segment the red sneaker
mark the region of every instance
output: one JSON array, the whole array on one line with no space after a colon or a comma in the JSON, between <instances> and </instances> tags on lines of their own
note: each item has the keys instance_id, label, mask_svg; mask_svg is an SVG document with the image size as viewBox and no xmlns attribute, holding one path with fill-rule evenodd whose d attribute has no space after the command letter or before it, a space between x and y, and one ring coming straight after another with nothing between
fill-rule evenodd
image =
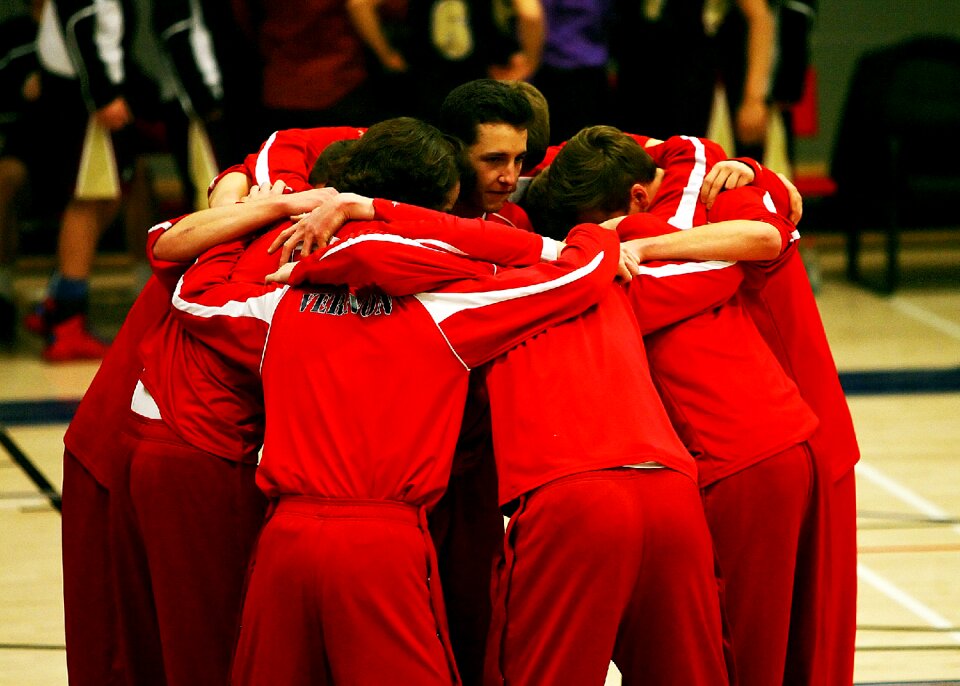
<instances>
[{"instance_id":1,"label":"red sneaker","mask_svg":"<svg viewBox=\"0 0 960 686\"><path fill-rule=\"evenodd\" d=\"M68 361L101 359L109 349L109 345L95 336L87 329L85 316L77 314L58 324L52 325L50 333L50 341L43 351L43 358L49 362L64 362Z\"/></svg>"}]
</instances>

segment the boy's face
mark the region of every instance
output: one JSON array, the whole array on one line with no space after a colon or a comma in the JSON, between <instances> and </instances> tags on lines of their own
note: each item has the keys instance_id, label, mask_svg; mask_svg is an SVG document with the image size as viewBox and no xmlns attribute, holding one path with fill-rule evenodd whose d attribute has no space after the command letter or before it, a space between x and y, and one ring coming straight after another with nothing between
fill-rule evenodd
<instances>
[{"instance_id":1,"label":"boy's face","mask_svg":"<svg viewBox=\"0 0 960 686\"><path fill-rule=\"evenodd\" d=\"M527 131L503 123L479 124L476 142L467 148L467 156L475 177L475 185L473 189L464 189L466 196L462 205L470 204L477 213L499 211L512 193L516 190L517 181L526 151Z\"/></svg>"}]
</instances>

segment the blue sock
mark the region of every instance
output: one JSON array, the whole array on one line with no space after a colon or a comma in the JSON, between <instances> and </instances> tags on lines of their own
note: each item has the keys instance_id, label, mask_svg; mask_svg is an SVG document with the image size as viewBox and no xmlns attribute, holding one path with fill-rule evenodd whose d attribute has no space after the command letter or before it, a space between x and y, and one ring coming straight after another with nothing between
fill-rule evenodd
<instances>
[{"instance_id":1,"label":"blue sock","mask_svg":"<svg viewBox=\"0 0 960 686\"><path fill-rule=\"evenodd\" d=\"M74 302L87 300L89 295L89 282L85 279L72 279L64 277L58 272L55 272L51 279L48 289L49 296L58 302Z\"/></svg>"},{"instance_id":2,"label":"blue sock","mask_svg":"<svg viewBox=\"0 0 960 686\"><path fill-rule=\"evenodd\" d=\"M89 301L89 282L85 279L69 279L56 272L51 278L48 288L48 295L53 301L53 307L49 309L41 305L44 316L48 321L48 325L56 325L76 315L85 315L88 309Z\"/></svg>"}]
</instances>

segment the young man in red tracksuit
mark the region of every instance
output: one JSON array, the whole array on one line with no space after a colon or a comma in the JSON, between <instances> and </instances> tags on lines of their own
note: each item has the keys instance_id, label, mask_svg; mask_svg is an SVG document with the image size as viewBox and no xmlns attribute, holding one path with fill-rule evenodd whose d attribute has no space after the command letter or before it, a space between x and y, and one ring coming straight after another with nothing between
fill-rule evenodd
<instances>
[{"instance_id":1,"label":"young man in red tracksuit","mask_svg":"<svg viewBox=\"0 0 960 686\"><path fill-rule=\"evenodd\" d=\"M144 367L140 349L141 343L158 335L170 310L170 292L157 278L152 278L138 297L81 402L65 434L62 521L62 544L64 583L64 606L68 669L71 683L97 685L108 683L150 683L150 679L164 679L158 627L150 589L117 572L117 566L143 554L131 555L129 492L130 465L134 444L123 430L130 420L132 399ZM166 266L181 274L196 255L217 242L230 237L229 233L213 242L194 242L179 257L186 262ZM278 217L309 209L315 205L300 206L291 203ZM103 426L118 427L118 434L104 434ZM133 626L133 639L124 639L124 628ZM122 608L124 612L140 612L121 620L118 611ZM211 650L208 657L215 660L217 652Z\"/></svg>"},{"instance_id":2,"label":"young man in red tracksuit","mask_svg":"<svg viewBox=\"0 0 960 686\"><path fill-rule=\"evenodd\" d=\"M747 287L731 301L700 316L665 328L647 318L650 290L644 284L666 285L670 278L638 279L630 287L639 317L646 325L648 349L654 374L674 422L691 451L698 456L705 503L724 579L739 682L766 684L785 673L802 680L788 655L822 640L813 628L823 600L813 600L820 569L809 563L827 538L815 535L818 519L810 453L817 422L801 393L775 357L748 312L759 288L793 261L792 249L750 279ZM647 147L664 173L649 184L648 211L682 230L706 222L706 211L696 193L711 163L724 158L711 142L683 137ZM746 204L736 202L745 190L720 195L711 219L740 216L778 222L771 196ZM579 156L591 157L601 145L583 145L590 139L579 136L555 160L550 174L551 182L563 181L580 171ZM692 362L706 346L721 363L709 374L698 373ZM786 191L773 175L756 171L774 191L783 212L790 206ZM601 130L593 134L592 144L608 139L625 143L625 135ZM765 579L765 591L762 603L754 591L757 575ZM742 521L744 496L752 503L749 525ZM796 236L791 225L780 228L785 245ZM629 233L630 219L620 225ZM810 605L796 602L806 596Z\"/></svg>"},{"instance_id":3,"label":"young man in red tracksuit","mask_svg":"<svg viewBox=\"0 0 960 686\"><path fill-rule=\"evenodd\" d=\"M799 558L784 683L844 686L852 682L856 613L856 524L854 467L860 456L854 427L814 296L799 253L794 250L778 268L767 271L759 287L742 290L743 302L756 326L788 376L795 382L801 395L820 420L818 427L806 442L812 454L814 474L813 514L804 533L803 552ZM751 160L742 160L752 166L763 187L771 190L771 197L780 215L790 213L790 198L781 191L775 193L777 175Z\"/></svg>"},{"instance_id":4,"label":"young man in red tracksuit","mask_svg":"<svg viewBox=\"0 0 960 686\"><path fill-rule=\"evenodd\" d=\"M815 523L810 529L809 553L804 559L807 571L795 597L797 622L792 622L792 639L784 684L846 686L853 681L856 622L857 575L856 563L856 485L854 471L860 452L853 423L813 291L799 253L795 253L778 269L768 275L761 288L745 292L745 302L759 330L821 423L809 440L815 472Z\"/></svg>"},{"instance_id":5,"label":"young man in red tracksuit","mask_svg":"<svg viewBox=\"0 0 960 686\"><path fill-rule=\"evenodd\" d=\"M613 288L594 309L519 346L489 367L486 374L500 487L500 503L512 515L497 573L493 626L488 652L486 683L602 684L611 658L618 664L625 684L727 683L722 653L719 608L712 568L712 550L697 492L694 464L677 439L649 377L640 334L621 288Z\"/></svg>"},{"instance_id":6,"label":"young man in red tracksuit","mask_svg":"<svg viewBox=\"0 0 960 686\"><path fill-rule=\"evenodd\" d=\"M502 541L503 527L496 496L496 471L490 439L490 419L484 385L475 378L462 439L463 446L448 493L434 517L435 531L439 537L443 528L447 528L446 534L440 541L441 561L448 570L450 585L447 594L453 640L466 685L480 684L482 678L485 643L491 612L489 592L492 565ZM515 191L527 152L529 131L538 125L538 116L528 96L521 90L505 82L489 79L479 79L464 83L450 91L442 102L439 115L439 127L465 144L466 171L463 176L461 192L453 212L461 217L480 217L530 231L534 228L521 207L509 199Z\"/></svg>"},{"instance_id":7,"label":"young man in red tracksuit","mask_svg":"<svg viewBox=\"0 0 960 686\"><path fill-rule=\"evenodd\" d=\"M156 279L151 279L138 297L82 399L64 437L62 500L62 538L64 614L68 673L71 685L86 686L115 683L126 674L126 657L119 649L116 609L120 593L114 568L115 550L110 534L117 503L114 494L125 484L130 448L103 427L120 427L128 415L130 398L142 368L136 349L141 337L156 326L162 313L169 310L169 294ZM148 642L157 638L145 634L141 639Z\"/></svg>"},{"instance_id":8,"label":"young man in red tracksuit","mask_svg":"<svg viewBox=\"0 0 960 686\"><path fill-rule=\"evenodd\" d=\"M121 506L114 525L114 540L122 600L117 603L122 639L133 684L167 684L216 683L228 679L246 564L267 505L253 481L262 432L262 400L215 352L191 340L173 318L167 316L137 343L139 370L136 386L128 396L122 437L131 447L127 479L115 495ZM187 264L151 261L156 274L167 289L167 313L170 295ZM152 254L154 238L148 240L148 254Z\"/></svg>"},{"instance_id":9,"label":"young man in red tracksuit","mask_svg":"<svg viewBox=\"0 0 960 686\"><path fill-rule=\"evenodd\" d=\"M185 276L174 304L195 332L218 331L228 344L221 351L262 376L268 424L257 482L278 503L261 536L246 601L233 678L235 683L312 683L325 674L336 683L456 683L424 515L445 489L467 389L468 371L527 337L588 307L613 277L620 252L615 237L599 227L583 227L572 234L560 262L498 273L490 266L419 247L453 265L449 285L423 296L392 298L375 290L326 287L302 290L229 282L240 244L209 252ZM312 338L325 343L323 355L291 356L289 350ZM224 336L223 327L242 329L243 336ZM350 249L349 238L329 251Z\"/></svg>"},{"instance_id":10,"label":"young man in red tracksuit","mask_svg":"<svg viewBox=\"0 0 960 686\"><path fill-rule=\"evenodd\" d=\"M126 516L118 517L118 558L124 601L119 604L124 643L131 658L129 666L135 683L225 683L229 676L247 562L267 504L253 481L263 434L263 401L259 380L237 368L214 346L191 335L174 317L168 317L138 345L142 371L132 396L127 431L131 447L128 488L117 491L126 503ZM237 208L247 223L267 224L310 209L333 192L311 191L259 201L250 201ZM158 276L173 292L186 264L152 259ZM278 265L276 256L247 266L247 277L261 282ZM452 147L435 134L447 156L446 183L456 182ZM164 235L169 223L150 231L150 253L153 258ZM371 146L400 131L385 121L371 141ZM233 238L245 232L240 222L220 221ZM174 245L176 259L184 260L197 253ZM153 643L140 638L144 631L159 638ZM410 184L423 180L410 172Z\"/></svg>"},{"instance_id":11,"label":"young man in red tracksuit","mask_svg":"<svg viewBox=\"0 0 960 686\"><path fill-rule=\"evenodd\" d=\"M149 588L138 595L131 579L117 572L118 560L130 560L129 536L117 538L120 523L129 533L129 469L134 446L125 430L131 414L131 401L144 367L140 344L158 335L170 310L170 293L157 278L152 278L136 300L78 408L64 438L63 528L64 603L68 664L71 683L83 684L124 683L150 683L149 679L163 679L155 615ZM135 646L120 638L118 608L133 606L144 612L135 622ZM188 261L214 243L194 243L180 258ZM314 206L298 206L291 203L278 217ZM166 266L182 274L189 262ZM103 426L118 427L118 433L104 434Z\"/></svg>"},{"instance_id":12,"label":"young man in red tracksuit","mask_svg":"<svg viewBox=\"0 0 960 686\"><path fill-rule=\"evenodd\" d=\"M702 262L647 262L628 291L643 332L652 374L672 421L684 443L697 460L701 494L719 564L738 684L764 684L779 681L784 670L802 534L810 519L812 468L807 440L819 423L756 329L736 290L743 277L739 263L717 268ZM662 307L672 299L695 300L716 292L716 280L725 277L730 283L714 305L682 320L663 318L676 308ZM759 204L758 189L747 188L724 192L713 206L720 212L730 207L732 217L760 219L765 214L734 200L746 194ZM640 232L632 216L618 226L623 235L651 235L651 226ZM652 236L671 230L662 223L652 228ZM755 590L759 578L764 579L762 595ZM639 214L636 219L656 220L652 215Z\"/></svg>"}]
</instances>

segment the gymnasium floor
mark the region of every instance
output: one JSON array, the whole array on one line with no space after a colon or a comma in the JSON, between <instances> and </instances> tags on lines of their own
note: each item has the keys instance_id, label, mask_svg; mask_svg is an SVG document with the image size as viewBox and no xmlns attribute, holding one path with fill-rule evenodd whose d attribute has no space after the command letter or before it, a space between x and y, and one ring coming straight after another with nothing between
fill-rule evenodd
<instances>
[{"instance_id":1,"label":"gymnasium floor","mask_svg":"<svg viewBox=\"0 0 960 686\"><path fill-rule=\"evenodd\" d=\"M857 684L960 684L960 345L960 233L905 236L905 285L891 298L880 297L843 280L842 244L836 235L819 235L813 241L824 280L818 299L855 420L864 458L858 466L860 577L856 671ZM71 412L97 368L96 364L45 365L38 360L39 344L23 335L17 348L0 356L0 686L60 686L66 684L59 551L59 513L50 505L61 481L62 436ZM106 334L116 330L129 299L130 279L123 258L102 259L94 285L94 325ZM24 303L39 297L48 265L26 265L17 291ZM609 685L620 683L612 669Z\"/></svg>"}]
</instances>

